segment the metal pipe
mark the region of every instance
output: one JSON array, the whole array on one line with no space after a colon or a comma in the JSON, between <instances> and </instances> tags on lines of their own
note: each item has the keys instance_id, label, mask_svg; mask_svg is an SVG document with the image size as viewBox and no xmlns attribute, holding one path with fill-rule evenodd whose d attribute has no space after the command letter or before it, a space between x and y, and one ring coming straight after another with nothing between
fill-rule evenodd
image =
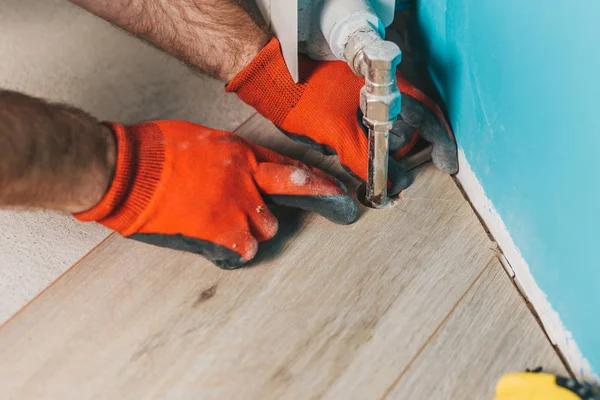
<instances>
[{"instance_id":1,"label":"metal pipe","mask_svg":"<svg viewBox=\"0 0 600 400\"><path fill-rule=\"evenodd\" d=\"M387 189L388 174L389 140L389 129L378 130L374 129L369 129L369 138L368 177L366 184L365 195L365 202L370 206L374 208L381 208L386 206L388 202Z\"/></svg>"},{"instance_id":2,"label":"metal pipe","mask_svg":"<svg viewBox=\"0 0 600 400\"><path fill-rule=\"evenodd\" d=\"M401 52L396 44L384 40L384 25L371 6L369 0L324 0L319 19L321 29L335 57L344 59L357 75L365 78L365 84L360 93L360 107L363 113L363 122L369 133L368 170L366 186L366 203L375 208L383 207L388 203L387 191L388 173L389 131L393 126L400 111L401 96L396 83L396 70L401 58Z\"/></svg>"},{"instance_id":3,"label":"metal pipe","mask_svg":"<svg viewBox=\"0 0 600 400\"><path fill-rule=\"evenodd\" d=\"M387 190L388 176L389 142L389 132L395 123L401 107L401 96L396 81L396 70L401 58L401 52L397 45L379 38L373 39L373 34L359 32L354 36L360 36L348 42L347 62L351 63L355 72L360 76L365 76L365 84L360 93L360 106L363 113L363 123L368 129L369 134L368 169L368 176L366 184L365 199L366 203L374 208L381 208L386 206L388 202ZM353 58L351 53L356 47L361 48ZM360 43L368 42L361 47Z\"/></svg>"}]
</instances>

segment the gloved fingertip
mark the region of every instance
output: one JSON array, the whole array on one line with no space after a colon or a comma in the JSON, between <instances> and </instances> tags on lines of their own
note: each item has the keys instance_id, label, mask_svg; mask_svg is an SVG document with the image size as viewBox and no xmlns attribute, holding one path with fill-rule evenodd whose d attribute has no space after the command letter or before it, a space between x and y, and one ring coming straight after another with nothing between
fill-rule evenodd
<instances>
[{"instance_id":1,"label":"gloved fingertip","mask_svg":"<svg viewBox=\"0 0 600 400\"><path fill-rule=\"evenodd\" d=\"M205 240L180 234L142 233L137 233L126 237L135 240L157 246L198 254L204 257L221 269L230 270L241 267L255 256L258 246L255 240L247 233L241 237L247 236L251 238L246 246L242 246L243 240L236 240L232 242L231 248ZM241 248L245 248L244 255L239 252Z\"/></svg>"},{"instance_id":2,"label":"gloved fingertip","mask_svg":"<svg viewBox=\"0 0 600 400\"><path fill-rule=\"evenodd\" d=\"M358 206L348 195L338 195L336 196L327 196L326 202L331 206L327 207L329 211L318 212L326 218L335 223L343 225L348 225L354 223L358 218Z\"/></svg>"},{"instance_id":3,"label":"gloved fingertip","mask_svg":"<svg viewBox=\"0 0 600 400\"><path fill-rule=\"evenodd\" d=\"M356 204L347 194L336 194L332 195L262 195L269 204L298 208L317 213L334 223L346 225L352 223L358 219L358 208Z\"/></svg>"},{"instance_id":4,"label":"gloved fingertip","mask_svg":"<svg viewBox=\"0 0 600 400\"><path fill-rule=\"evenodd\" d=\"M457 173L459 168L457 154L457 149L455 143L440 143L433 146L432 157L433 162L436 167L442 171L453 175Z\"/></svg>"},{"instance_id":5,"label":"gloved fingertip","mask_svg":"<svg viewBox=\"0 0 600 400\"><path fill-rule=\"evenodd\" d=\"M393 196L397 194L401 191L409 187L412 182L412 178L410 174L402 169L399 165L394 159L390 158L388 162L388 176L392 186L388 189L389 195Z\"/></svg>"},{"instance_id":6,"label":"gloved fingertip","mask_svg":"<svg viewBox=\"0 0 600 400\"><path fill-rule=\"evenodd\" d=\"M421 135L429 142L433 144L432 157L434 165L439 169L450 174L458 173L457 145L453 135L449 127L442 118L431 112L427 114L420 131Z\"/></svg>"},{"instance_id":7,"label":"gloved fingertip","mask_svg":"<svg viewBox=\"0 0 600 400\"><path fill-rule=\"evenodd\" d=\"M231 270L239 268L244 266L247 262L244 258L240 257L237 259L215 260L210 260L211 262L220 268L224 270Z\"/></svg>"},{"instance_id":8,"label":"gloved fingertip","mask_svg":"<svg viewBox=\"0 0 600 400\"><path fill-rule=\"evenodd\" d=\"M222 269L229 270L240 268L255 257L258 251L258 242L251 232L247 230L241 230L237 231L232 231L228 239L229 243L225 246L221 245L213 245L215 248L220 246L220 250L218 254L202 254L206 257L214 264ZM222 254L226 254L225 258Z\"/></svg>"}]
</instances>

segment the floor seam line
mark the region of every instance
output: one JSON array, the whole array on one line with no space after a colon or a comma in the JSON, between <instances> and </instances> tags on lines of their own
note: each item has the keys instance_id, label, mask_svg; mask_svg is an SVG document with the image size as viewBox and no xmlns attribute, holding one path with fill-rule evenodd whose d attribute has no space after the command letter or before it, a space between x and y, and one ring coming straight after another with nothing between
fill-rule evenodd
<instances>
[{"instance_id":1,"label":"floor seam line","mask_svg":"<svg viewBox=\"0 0 600 400\"><path fill-rule=\"evenodd\" d=\"M467 295L473 288L490 266L496 257L495 253L486 263L482 269L473 281L465 291L459 298L451 309L415 354L406 366L400 373L398 376L386 390L380 399L382 400L386 399L397 386L404 376L410 369L414 363L416 361L433 339L448 321Z\"/></svg>"},{"instance_id":2,"label":"floor seam line","mask_svg":"<svg viewBox=\"0 0 600 400\"><path fill-rule=\"evenodd\" d=\"M0 324L0 330L6 326L14 319L23 312L40 297L48 290L64 277L68 273L74 269L77 266L92 253L96 250L107 241L117 233L112 231L104 238L91 249L88 251L71 265L57 277L53 280L45 287L40 291L32 298L28 301L13 314L7 320Z\"/></svg>"},{"instance_id":3,"label":"floor seam line","mask_svg":"<svg viewBox=\"0 0 600 400\"><path fill-rule=\"evenodd\" d=\"M239 125L234 129L233 128L232 133L234 133L244 126L247 123L254 117L259 113L257 112L255 112L252 114L247 118Z\"/></svg>"},{"instance_id":4,"label":"floor seam line","mask_svg":"<svg viewBox=\"0 0 600 400\"><path fill-rule=\"evenodd\" d=\"M555 352L568 373L573 378L577 377L569 364L561 349L557 345L553 343L539 315L526 295L521 289L517 281L517 276L511 276L503 266L506 275L520 298L520 299L534 319L548 342Z\"/></svg>"}]
</instances>

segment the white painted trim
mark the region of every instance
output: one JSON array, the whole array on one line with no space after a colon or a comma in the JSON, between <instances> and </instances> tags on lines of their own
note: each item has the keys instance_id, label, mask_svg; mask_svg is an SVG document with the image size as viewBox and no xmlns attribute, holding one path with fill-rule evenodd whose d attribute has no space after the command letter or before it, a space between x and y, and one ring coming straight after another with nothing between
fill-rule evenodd
<instances>
[{"instance_id":1,"label":"white painted trim","mask_svg":"<svg viewBox=\"0 0 600 400\"><path fill-rule=\"evenodd\" d=\"M594 373L589 363L583 356L571 334L563 324L558 313L552 307L545 294L537 284L530 271L529 267L508 231L501 217L488 197L477 177L471 168L462 149L459 149L459 171L457 178L475 209L485 223L489 231L496 241L514 273L517 285L533 306L537 313L550 339L561 351L578 379L600 382L600 378Z\"/></svg>"}]
</instances>

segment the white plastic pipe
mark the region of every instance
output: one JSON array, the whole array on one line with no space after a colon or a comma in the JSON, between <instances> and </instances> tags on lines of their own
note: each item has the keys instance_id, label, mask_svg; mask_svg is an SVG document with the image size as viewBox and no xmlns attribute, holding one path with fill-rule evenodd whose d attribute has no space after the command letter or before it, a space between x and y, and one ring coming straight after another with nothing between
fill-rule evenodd
<instances>
[{"instance_id":1,"label":"white plastic pipe","mask_svg":"<svg viewBox=\"0 0 600 400\"><path fill-rule=\"evenodd\" d=\"M384 26L388 26L393 19L396 2L404 0L255 0L267 23L276 34L281 44L282 52L288 68L294 80L298 83L298 51L300 50L314 59L323 60L343 59L343 49L345 44L347 32L353 30L352 25L360 29L373 26L373 30L382 36L384 32ZM330 47L330 42L336 50L335 56ZM327 32L327 39L321 31ZM302 45L299 49L299 41Z\"/></svg>"},{"instance_id":2,"label":"white plastic pipe","mask_svg":"<svg viewBox=\"0 0 600 400\"><path fill-rule=\"evenodd\" d=\"M371 6L370 2L366 0L324 0L319 11L319 24L322 32L334 56L339 59L344 60L344 49L351 35L359 31L374 31L383 39L385 35L385 27L382 21Z\"/></svg>"}]
</instances>

